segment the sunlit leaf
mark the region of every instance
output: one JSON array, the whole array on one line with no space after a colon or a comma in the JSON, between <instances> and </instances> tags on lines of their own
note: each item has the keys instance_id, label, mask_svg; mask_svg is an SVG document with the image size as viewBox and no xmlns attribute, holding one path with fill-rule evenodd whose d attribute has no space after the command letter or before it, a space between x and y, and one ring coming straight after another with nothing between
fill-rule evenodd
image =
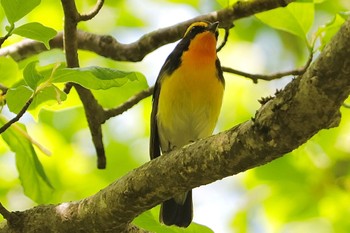
<instances>
[{"instance_id":1,"label":"sunlit leaf","mask_svg":"<svg viewBox=\"0 0 350 233\"><path fill-rule=\"evenodd\" d=\"M264 23L271 27L288 32L297 36L303 39L303 40L307 40L307 34L311 27L313 23L314 19L314 3L304 3L294 2L283 8L277 8L270 11L265 12L257 14L256 13L256 17Z\"/></svg>"},{"instance_id":2,"label":"sunlit leaf","mask_svg":"<svg viewBox=\"0 0 350 233\"><path fill-rule=\"evenodd\" d=\"M7 93L6 95L6 99L8 107L10 111L17 114L23 108L26 103L30 98L33 94L33 90L32 90L27 86L21 85L21 86L14 88L10 88Z\"/></svg>"},{"instance_id":3,"label":"sunlit leaf","mask_svg":"<svg viewBox=\"0 0 350 233\"><path fill-rule=\"evenodd\" d=\"M328 0L312 0L314 1L311 0L310 1L315 3L318 4L322 3ZM299 0L299 1L300 1L301 0Z\"/></svg>"},{"instance_id":4,"label":"sunlit leaf","mask_svg":"<svg viewBox=\"0 0 350 233\"><path fill-rule=\"evenodd\" d=\"M47 47L45 48L49 49L49 42L57 33L54 29L44 26L39 23L36 22L32 23L28 23L16 28L13 30L13 34L15 34L28 38L42 42Z\"/></svg>"},{"instance_id":5,"label":"sunlit leaf","mask_svg":"<svg viewBox=\"0 0 350 233\"><path fill-rule=\"evenodd\" d=\"M135 14L135 11L131 8L127 7L127 2L125 1L120 1L120 7L117 9L119 10L116 16L117 16L117 22L118 26L133 27L140 27L145 26L145 23L142 18L139 14Z\"/></svg>"},{"instance_id":6,"label":"sunlit leaf","mask_svg":"<svg viewBox=\"0 0 350 233\"><path fill-rule=\"evenodd\" d=\"M41 104L49 101L52 102L56 103L60 103L65 100L66 100L67 96L66 93L65 93L54 85L52 84L42 89L38 92L35 95L32 103L29 109L33 109L37 107Z\"/></svg>"},{"instance_id":7,"label":"sunlit leaf","mask_svg":"<svg viewBox=\"0 0 350 233\"><path fill-rule=\"evenodd\" d=\"M216 2L217 2L221 5L219 6L226 7L227 7L237 2L239 0L216 0Z\"/></svg>"},{"instance_id":8,"label":"sunlit leaf","mask_svg":"<svg viewBox=\"0 0 350 233\"><path fill-rule=\"evenodd\" d=\"M8 21L12 24L16 22L22 18L35 8L37 6L40 4L41 0L1 0L1 4L4 10L7 17Z\"/></svg>"},{"instance_id":9,"label":"sunlit leaf","mask_svg":"<svg viewBox=\"0 0 350 233\"><path fill-rule=\"evenodd\" d=\"M346 11L345 12L341 12L337 13L344 19L347 20L350 16L350 11Z\"/></svg>"},{"instance_id":10,"label":"sunlit leaf","mask_svg":"<svg viewBox=\"0 0 350 233\"><path fill-rule=\"evenodd\" d=\"M17 123L9 128L3 133L1 135L4 140L12 151L16 154L16 161L17 169L19 173L19 177L21 181L25 194L33 200L39 203L45 203L51 196L53 188L44 170L30 141L25 137L23 132L26 132L26 129L24 125ZM6 119L0 116L0 124L1 126L6 123Z\"/></svg>"},{"instance_id":11,"label":"sunlit leaf","mask_svg":"<svg viewBox=\"0 0 350 233\"><path fill-rule=\"evenodd\" d=\"M196 233L213 233L215 232L208 227L194 222L186 229L186 232L191 233L191 232Z\"/></svg>"},{"instance_id":12,"label":"sunlit leaf","mask_svg":"<svg viewBox=\"0 0 350 233\"><path fill-rule=\"evenodd\" d=\"M142 74L135 72L126 72L114 69L94 66L93 67L79 68L65 68L59 69L55 71L52 78L52 82L56 83L67 82L72 82L77 83L87 88L92 89L108 89L112 87L118 87L123 85L129 81L134 81L144 76Z\"/></svg>"},{"instance_id":13,"label":"sunlit leaf","mask_svg":"<svg viewBox=\"0 0 350 233\"><path fill-rule=\"evenodd\" d=\"M248 216L247 216L248 214L246 209L239 211L235 214L235 215L233 220L231 224L233 228L236 232L248 232L248 224L249 226Z\"/></svg>"},{"instance_id":14,"label":"sunlit leaf","mask_svg":"<svg viewBox=\"0 0 350 233\"><path fill-rule=\"evenodd\" d=\"M24 79L27 85L34 91L35 91L39 83L43 78L44 77L40 74L38 72L35 67L37 62L35 61L30 63L25 67L25 68L23 72Z\"/></svg>"},{"instance_id":15,"label":"sunlit leaf","mask_svg":"<svg viewBox=\"0 0 350 233\"><path fill-rule=\"evenodd\" d=\"M172 229L163 225L160 224L157 219L156 220L150 211L146 211L134 219L133 223L141 228L146 229L146 230L161 233L175 233L177 232L176 229Z\"/></svg>"},{"instance_id":16,"label":"sunlit leaf","mask_svg":"<svg viewBox=\"0 0 350 233\"><path fill-rule=\"evenodd\" d=\"M133 221L134 224L142 228L152 232L163 233L214 233L211 229L207 227L193 222L188 228L181 228L173 226L168 226L159 223L158 216L155 216L153 212L153 208L152 210L144 212Z\"/></svg>"},{"instance_id":17,"label":"sunlit leaf","mask_svg":"<svg viewBox=\"0 0 350 233\"><path fill-rule=\"evenodd\" d=\"M324 47L339 30L341 26L345 21L345 19L341 16L338 14L336 14L332 21L328 23L322 27L319 28L317 34L321 35L320 36L321 42L320 50L323 50Z\"/></svg>"},{"instance_id":18,"label":"sunlit leaf","mask_svg":"<svg viewBox=\"0 0 350 233\"><path fill-rule=\"evenodd\" d=\"M0 81L2 85L8 86L12 85L17 79L17 76L19 72L17 63L11 58L9 57L0 57Z\"/></svg>"},{"instance_id":19,"label":"sunlit leaf","mask_svg":"<svg viewBox=\"0 0 350 233\"><path fill-rule=\"evenodd\" d=\"M194 7L198 8L200 5L201 1L199 0L186 0L188 1L180 0L167 0L170 2L181 4L185 3Z\"/></svg>"},{"instance_id":20,"label":"sunlit leaf","mask_svg":"<svg viewBox=\"0 0 350 233\"><path fill-rule=\"evenodd\" d=\"M138 78L137 82L128 82L124 85L121 87L114 87L110 88L107 90L93 90L93 92L96 97L101 105L105 107L110 108L117 106L122 103L124 102L132 96L141 91L147 88L148 88L147 80L146 79L143 75L139 75Z\"/></svg>"}]
</instances>

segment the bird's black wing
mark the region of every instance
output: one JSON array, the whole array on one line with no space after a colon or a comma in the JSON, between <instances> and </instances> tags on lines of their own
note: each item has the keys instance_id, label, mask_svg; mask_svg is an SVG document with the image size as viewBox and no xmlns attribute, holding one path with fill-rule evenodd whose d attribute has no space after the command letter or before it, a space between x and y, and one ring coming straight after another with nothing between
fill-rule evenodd
<instances>
[{"instance_id":1,"label":"bird's black wing","mask_svg":"<svg viewBox=\"0 0 350 233\"><path fill-rule=\"evenodd\" d=\"M159 136L158 132L157 119L158 103L160 90L160 85L157 79L154 90L153 94L152 105L152 109L150 123L150 146L149 150L150 154L150 158L153 159L161 155L160 146Z\"/></svg>"},{"instance_id":2,"label":"bird's black wing","mask_svg":"<svg viewBox=\"0 0 350 233\"><path fill-rule=\"evenodd\" d=\"M153 159L161 155L161 151L159 135L157 123L157 117L159 97L161 88L161 83L163 78L171 75L181 64L181 57L184 51L188 50L189 42L190 44L190 39L184 37L178 44L173 51L167 58L160 71L156 82L153 94L153 99L151 116L150 143L150 158Z\"/></svg>"}]
</instances>

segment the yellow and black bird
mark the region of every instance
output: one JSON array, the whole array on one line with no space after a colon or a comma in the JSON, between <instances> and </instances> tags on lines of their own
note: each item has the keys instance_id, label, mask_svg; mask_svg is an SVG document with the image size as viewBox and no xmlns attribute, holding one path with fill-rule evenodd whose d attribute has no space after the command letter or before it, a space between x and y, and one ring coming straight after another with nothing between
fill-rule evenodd
<instances>
[{"instance_id":1,"label":"yellow and black bird","mask_svg":"<svg viewBox=\"0 0 350 233\"><path fill-rule=\"evenodd\" d=\"M153 97L153 103L151 117L150 157L153 159L170 151L183 146L199 139L207 137L211 135L217 122L221 107L224 89L224 80L219 59L216 52L216 45L218 34L218 22L211 23L207 22L194 22L187 30L183 38L168 57L161 69L156 82ZM178 195L162 203L160 214L160 221L167 225L176 225L182 227L187 227L191 222L193 217L192 190L182 195Z\"/></svg>"}]
</instances>

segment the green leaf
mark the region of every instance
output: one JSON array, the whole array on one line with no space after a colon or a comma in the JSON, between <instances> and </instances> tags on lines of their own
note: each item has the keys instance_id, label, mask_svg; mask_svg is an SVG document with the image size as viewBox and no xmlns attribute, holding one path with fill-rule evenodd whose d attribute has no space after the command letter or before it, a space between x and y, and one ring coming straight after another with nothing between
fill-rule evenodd
<instances>
[{"instance_id":1,"label":"green leaf","mask_svg":"<svg viewBox=\"0 0 350 233\"><path fill-rule=\"evenodd\" d=\"M216 2L220 4L221 7L227 7L231 5L232 5L238 1L239 0L216 0Z\"/></svg>"},{"instance_id":2,"label":"green leaf","mask_svg":"<svg viewBox=\"0 0 350 233\"><path fill-rule=\"evenodd\" d=\"M10 86L15 82L17 81L17 77L19 73L18 65L17 64L12 58L8 57L0 57L0 71L1 69L0 76L1 84L5 85L6 86Z\"/></svg>"},{"instance_id":3,"label":"green leaf","mask_svg":"<svg viewBox=\"0 0 350 233\"><path fill-rule=\"evenodd\" d=\"M236 231L234 232L248 232L248 228L249 222L248 213L247 213L248 211L244 209L245 210L240 210L235 213L234 218L231 224L232 228Z\"/></svg>"},{"instance_id":4,"label":"green leaf","mask_svg":"<svg viewBox=\"0 0 350 233\"><path fill-rule=\"evenodd\" d=\"M339 12L338 14L345 20L347 20L350 16L350 11L345 11L343 12Z\"/></svg>"},{"instance_id":5,"label":"green leaf","mask_svg":"<svg viewBox=\"0 0 350 233\"><path fill-rule=\"evenodd\" d=\"M7 105L10 111L16 114L23 108L25 104L33 94L34 92L27 86L22 85L15 88L10 88L7 93L6 96Z\"/></svg>"},{"instance_id":6,"label":"green leaf","mask_svg":"<svg viewBox=\"0 0 350 233\"><path fill-rule=\"evenodd\" d=\"M133 224L134 224L143 229L145 229L149 231L160 233L175 233L178 231L171 229L172 228L160 224L155 218L151 212L152 211L146 211L133 220Z\"/></svg>"},{"instance_id":7,"label":"green leaf","mask_svg":"<svg viewBox=\"0 0 350 233\"><path fill-rule=\"evenodd\" d=\"M112 87L118 87L122 86L129 81L139 80L143 75L137 72L124 72L119 70L108 68L93 66L94 67L78 68L65 68L57 69L54 73L52 79L52 83L70 82L74 82L83 86L90 89L104 89L102 90L108 89Z\"/></svg>"},{"instance_id":8,"label":"green leaf","mask_svg":"<svg viewBox=\"0 0 350 233\"><path fill-rule=\"evenodd\" d=\"M43 78L43 76L37 72L36 67L37 61L35 61L30 63L24 68L23 72L23 76L26 83L33 91L35 91L39 83Z\"/></svg>"},{"instance_id":9,"label":"green leaf","mask_svg":"<svg viewBox=\"0 0 350 233\"><path fill-rule=\"evenodd\" d=\"M153 209L145 212L138 216L138 217L134 219L133 223L143 229L145 229L152 232L163 233L214 233L211 229L207 227L193 222L188 228L181 228L173 226L167 226L159 223L158 216L154 216L159 214L158 213L158 208L157 207Z\"/></svg>"},{"instance_id":10,"label":"green leaf","mask_svg":"<svg viewBox=\"0 0 350 233\"><path fill-rule=\"evenodd\" d=\"M51 84L52 85L47 86L36 93L33 99L32 103L29 108L30 109L34 109L40 105L41 104L48 102L61 103L61 102L66 100L67 96L66 94L57 87L55 85Z\"/></svg>"},{"instance_id":11,"label":"green leaf","mask_svg":"<svg viewBox=\"0 0 350 233\"><path fill-rule=\"evenodd\" d=\"M8 20L11 24L13 24L22 18L35 8L35 7L39 5L41 1L39 0L1 0L1 4L4 10Z\"/></svg>"},{"instance_id":12,"label":"green leaf","mask_svg":"<svg viewBox=\"0 0 350 233\"><path fill-rule=\"evenodd\" d=\"M107 108L111 108L119 105L123 103L129 99L131 97L137 93L148 88L148 86L147 81L145 77L141 75L139 75L137 82L128 82L124 85L121 87L114 87L110 88L107 90L93 90L93 93L98 100L101 105Z\"/></svg>"},{"instance_id":13,"label":"green leaf","mask_svg":"<svg viewBox=\"0 0 350 233\"><path fill-rule=\"evenodd\" d=\"M45 203L50 197L52 193L53 188L43 168L31 143L24 135L27 134L25 126L21 124L17 123L13 125L4 132L1 135L6 143L15 154L16 156L16 164L19 175L25 194L33 200L39 203ZM0 126L4 125L7 120L0 116Z\"/></svg>"},{"instance_id":14,"label":"green leaf","mask_svg":"<svg viewBox=\"0 0 350 233\"><path fill-rule=\"evenodd\" d=\"M208 227L194 222L186 229L187 231L185 232L200 233L213 233L215 232Z\"/></svg>"},{"instance_id":15,"label":"green leaf","mask_svg":"<svg viewBox=\"0 0 350 233\"><path fill-rule=\"evenodd\" d=\"M337 14L336 14L332 21L323 26L318 29L317 34L318 35L320 35L321 43L320 48L318 48L322 51L323 49L328 43L331 39L339 30L341 26L345 21L345 20L341 15Z\"/></svg>"},{"instance_id":16,"label":"green leaf","mask_svg":"<svg viewBox=\"0 0 350 233\"><path fill-rule=\"evenodd\" d=\"M14 29L12 33L15 34L28 38L42 42L45 45L48 50L49 48L49 42L57 33L54 29L44 26L39 23L35 22L33 23L28 23Z\"/></svg>"},{"instance_id":17,"label":"green leaf","mask_svg":"<svg viewBox=\"0 0 350 233\"><path fill-rule=\"evenodd\" d=\"M285 31L295 35L306 41L307 41L307 34L311 27L313 23L314 19L314 3L307 3L295 2L290 4L284 8L277 8L270 11L265 12L257 14L256 13L256 17L264 23L273 28Z\"/></svg>"}]
</instances>

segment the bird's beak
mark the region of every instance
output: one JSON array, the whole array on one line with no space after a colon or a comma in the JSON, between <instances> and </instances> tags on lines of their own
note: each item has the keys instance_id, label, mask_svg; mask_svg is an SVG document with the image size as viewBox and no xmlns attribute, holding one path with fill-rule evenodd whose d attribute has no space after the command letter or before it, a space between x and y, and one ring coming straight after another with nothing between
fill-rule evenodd
<instances>
[{"instance_id":1,"label":"bird's beak","mask_svg":"<svg viewBox=\"0 0 350 233\"><path fill-rule=\"evenodd\" d=\"M219 25L219 22L218 21L210 24L209 24L207 28L209 29L207 30L213 33L215 33L216 32Z\"/></svg>"}]
</instances>

